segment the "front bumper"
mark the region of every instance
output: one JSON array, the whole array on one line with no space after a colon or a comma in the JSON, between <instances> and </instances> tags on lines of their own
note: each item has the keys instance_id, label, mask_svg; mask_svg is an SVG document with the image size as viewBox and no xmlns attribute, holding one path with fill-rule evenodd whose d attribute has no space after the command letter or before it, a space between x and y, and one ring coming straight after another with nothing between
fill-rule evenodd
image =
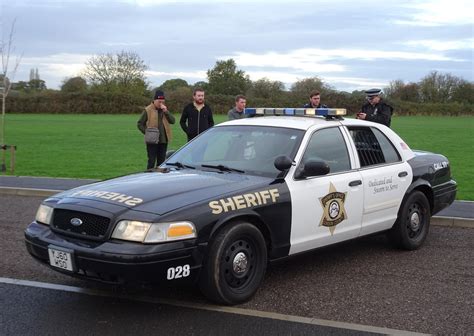
<instances>
[{"instance_id":1,"label":"front bumper","mask_svg":"<svg viewBox=\"0 0 474 336\"><path fill-rule=\"evenodd\" d=\"M196 245L196 239L176 242L157 244L144 244L115 240L100 242L88 241L64 236L51 231L49 226L32 222L25 231L25 241L28 252L37 260L49 266L56 271L72 276L111 283L153 283L165 281L194 282L198 277L202 262L203 253L206 247ZM74 267L72 272L56 267L50 266L48 248L50 247L62 250L70 251ZM190 272L179 272L179 267L186 267Z\"/></svg>"}]
</instances>

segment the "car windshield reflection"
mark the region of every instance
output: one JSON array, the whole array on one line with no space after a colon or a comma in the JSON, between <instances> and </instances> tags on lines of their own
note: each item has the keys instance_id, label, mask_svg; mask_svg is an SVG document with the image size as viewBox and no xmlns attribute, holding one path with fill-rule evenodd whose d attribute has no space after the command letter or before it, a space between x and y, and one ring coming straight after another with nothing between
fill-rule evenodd
<instances>
[{"instance_id":1,"label":"car windshield reflection","mask_svg":"<svg viewBox=\"0 0 474 336\"><path fill-rule=\"evenodd\" d=\"M274 166L274 161L276 157L284 155L294 159L304 134L304 130L278 127L256 126L218 126L207 131L194 140L183 147L170 158L165 164L169 165L178 162L183 169L188 166L203 170L221 173L232 172L271 177L276 177L280 172Z\"/></svg>"}]
</instances>

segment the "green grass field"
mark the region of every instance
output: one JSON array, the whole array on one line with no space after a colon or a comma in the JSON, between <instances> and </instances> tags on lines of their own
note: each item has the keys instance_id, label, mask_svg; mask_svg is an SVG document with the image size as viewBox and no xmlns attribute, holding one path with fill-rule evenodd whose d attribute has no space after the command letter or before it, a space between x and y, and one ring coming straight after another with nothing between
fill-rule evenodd
<instances>
[{"instance_id":1,"label":"green grass field","mask_svg":"<svg viewBox=\"0 0 474 336\"><path fill-rule=\"evenodd\" d=\"M26 176L35 176L93 178L102 179L144 170L146 166L146 154L143 137L136 127L137 115L29 115L11 114L6 116L6 144L17 144L16 166L15 175ZM452 165L453 174L459 185L458 199L474 200L474 187L470 179L473 174L474 156L474 117L395 117L391 126L412 148L440 153L448 157ZM186 137L180 128L178 121L173 127L173 140L168 149L177 149L186 142ZM226 120L226 116L215 115L216 123Z\"/></svg>"}]
</instances>

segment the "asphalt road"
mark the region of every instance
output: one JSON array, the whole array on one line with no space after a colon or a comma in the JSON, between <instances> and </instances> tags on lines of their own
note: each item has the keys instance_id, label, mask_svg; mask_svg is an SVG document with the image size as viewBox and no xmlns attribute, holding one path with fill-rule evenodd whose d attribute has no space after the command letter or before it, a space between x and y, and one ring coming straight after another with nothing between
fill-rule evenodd
<instances>
[{"instance_id":1,"label":"asphalt road","mask_svg":"<svg viewBox=\"0 0 474 336\"><path fill-rule=\"evenodd\" d=\"M257 317L211 311L129 300L121 298L93 296L43 289L15 286L7 286L0 284L0 289L5 292L6 306L10 308L5 313L5 329L3 335L115 335L228 335L327 335L354 336L375 335L379 334L277 320ZM32 312L39 312L46 318L33 318ZM25 319L18 319L22 315Z\"/></svg>"},{"instance_id":2,"label":"asphalt road","mask_svg":"<svg viewBox=\"0 0 474 336\"><path fill-rule=\"evenodd\" d=\"M465 335L474 333L474 229L433 226L424 247L417 251L401 251L391 248L383 235L368 237L291 258L270 266L264 284L252 300L238 308L359 324L442 335L451 334ZM105 321L116 321L117 331L156 330L165 320L189 334L221 334L219 325L229 334L239 330L248 335L261 334L264 329L236 329L250 323L259 326L275 327L279 334L305 334L312 331L290 325L285 326L268 320L253 322L238 316L229 317L203 311L191 313L184 308L146 303L130 303L113 297L113 293L144 296L149 298L174 299L195 304L209 304L194 287L153 287L118 289L99 284L78 280L55 272L33 260L28 254L23 244L23 230L33 218L42 198L0 195L0 243L2 254L0 260L0 277L38 281L100 290L111 293L112 298L76 298L77 294L0 284L1 309L0 324L5 324L14 316L21 321L17 326L27 328L31 320L42 316L44 303L49 316L64 313L64 324L68 324L68 316L74 317L76 312L92 318L77 318L76 330L91 320L96 334L102 332L99 315L105 311L112 313ZM137 329L126 326L120 316L141 316L137 311L161 311L160 318L152 314L149 322L140 317L140 324L149 323ZM196 329L190 329L184 316L193 316L208 322L195 325ZM55 327L61 319L49 318ZM333 334L326 330L320 334Z\"/></svg>"}]
</instances>

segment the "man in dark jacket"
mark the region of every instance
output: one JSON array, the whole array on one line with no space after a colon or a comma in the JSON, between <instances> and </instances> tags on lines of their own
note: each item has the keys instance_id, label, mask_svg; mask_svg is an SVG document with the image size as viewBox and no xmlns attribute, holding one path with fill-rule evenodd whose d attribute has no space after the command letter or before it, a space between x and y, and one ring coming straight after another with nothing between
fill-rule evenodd
<instances>
[{"instance_id":1,"label":"man in dark jacket","mask_svg":"<svg viewBox=\"0 0 474 336\"><path fill-rule=\"evenodd\" d=\"M187 105L183 110L180 120L180 124L183 130L186 134L189 141L198 135L214 125L214 122L211 108L206 104L204 102L204 98L205 94L204 90L200 88L196 88L193 93L193 102Z\"/></svg>"},{"instance_id":2,"label":"man in dark jacket","mask_svg":"<svg viewBox=\"0 0 474 336\"><path fill-rule=\"evenodd\" d=\"M157 90L154 95L154 98L152 103L146 107L137 123L138 129L145 135L147 128L150 129L158 130L158 141L154 143L146 143L146 147L148 159L147 169L151 169L160 165L165 159L168 144L171 140L171 129L170 124L175 124L175 118L168 110L165 104L165 97L163 91Z\"/></svg>"},{"instance_id":3,"label":"man in dark jacket","mask_svg":"<svg viewBox=\"0 0 474 336\"><path fill-rule=\"evenodd\" d=\"M312 91L309 96L309 103L306 104L302 107L307 108L327 108L328 106L324 104L321 104L321 99L320 92L318 91Z\"/></svg>"},{"instance_id":4,"label":"man in dark jacket","mask_svg":"<svg viewBox=\"0 0 474 336\"><path fill-rule=\"evenodd\" d=\"M372 89L365 91L368 102L363 105L360 112L357 115L357 119L360 119L374 122L382 124L390 127L392 112L393 114L393 107L383 102L381 97L382 93L381 89Z\"/></svg>"}]
</instances>

